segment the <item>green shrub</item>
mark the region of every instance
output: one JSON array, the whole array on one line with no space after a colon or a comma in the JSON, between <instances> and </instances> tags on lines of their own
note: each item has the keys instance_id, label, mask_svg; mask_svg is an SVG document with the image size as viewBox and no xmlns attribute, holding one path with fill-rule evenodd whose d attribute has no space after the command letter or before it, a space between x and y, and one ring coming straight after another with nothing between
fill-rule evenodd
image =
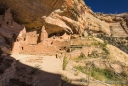
<instances>
[{"instance_id":1,"label":"green shrub","mask_svg":"<svg viewBox=\"0 0 128 86\"><path fill-rule=\"evenodd\" d=\"M89 53L89 57L96 58L97 58L99 53L96 51L92 51L90 55Z\"/></svg>"},{"instance_id":2,"label":"green shrub","mask_svg":"<svg viewBox=\"0 0 128 86\"><path fill-rule=\"evenodd\" d=\"M107 46L108 42L105 41L104 43L98 42L99 41L95 42L92 42L91 45L98 46L103 48Z\"/></svg>"},{"instance_id":3,"label":"green shrub","mask_svg":"<svg viewBox=\"0 0 128 86\"><path fill-rule=\"evenodd\" d=\"M110 53L106 48L102 48L102 49L105 53L107 55L111 54Z\"/></svg>"},{"instance_id":4,"label":"green shrub","mask_svg":"<svg viewBox=\"0 0 128 86\"><path fill-rule=\"evenodd\" d=\"M82 66L75 66L74 68L82 72L82 73L86 73L85 68Z\"/></svg>"},{"instance_id":5,"label":"green shrub","mask_svg":"<svg viewBox=\"0 0 128 86\"><path fill-rule=\"evenodd\" d=\"M100 46L101 43L99 42L92 42L91 45L98 46Z\"/></svg>"},{"instance_id":6,"label":"green shrub","mask_svg":"<svg viewBox=\"0 0 128 86\"><path fill-rule=\"evenodd\" d=\"M63 70L65 70L68 63L68 60L66 56L64 56L63 63Z\"/></svg>"},{"instance_id":7,"label":"green shrub","mask_svg":"<svg viewBox=\"0 0 128 86\"><path fill-rule=\"evenodd\" d=\"M34 69L33 67L30 73L31 74L35 74L36 72L37 71L41 68L40 65L35 65Z\"/></svg>"},{"instance_id":8,"label":"green shrub","mask_svg":"<svg viewBox=\"0 0 128 86\"><path fill-rule=\"evenodd\" d=\"M87 74L88 76L90 73L91 76L98 80L103 81L124 81L125 79L123 78L127 75L125 73L121 73L120 76L115 75L114 71L113 71L109 69L101 69L97 68L92 65L91 68L89 65L91 64L89 63L85 65L90 67L90 69L89 71L87 66L86 68L82 66L77 66L73 67L75 68L83 73ZM125 85L124 84L124 86L125 86Z\"/></svg>"}]
</instances>

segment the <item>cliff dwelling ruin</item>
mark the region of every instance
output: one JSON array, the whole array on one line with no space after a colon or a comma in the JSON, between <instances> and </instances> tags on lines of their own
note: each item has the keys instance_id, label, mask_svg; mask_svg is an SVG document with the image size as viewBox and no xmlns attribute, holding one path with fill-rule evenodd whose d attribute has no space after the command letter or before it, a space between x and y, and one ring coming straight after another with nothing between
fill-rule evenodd
<instances>
[{"instance_id":1,"label":"cliff dwelling ruin","mask_svg":"<svg viewBox=\"0 0 128 86\"><path fill-rule=\"evenodd\" d=\"M5 14L0 16L1 27L0 28L1 31L0 32L4 37L6 37L12 47L12 54L35 54L33 55L40 54L44 54L50 52L56 53L56 51L59 51L59 46L56 44L58 40L58 44L70 39L70 35L68 35L65 33L61 36L56 36L49 38L48 39L48 35L47 30L46 32L44 25L39 32L35 31L30 32L26 32L26 31L25 27L20 25L13 21L12 14L11 16L10 9L8 9L5 13ZM56 47L53 47L54 46Z\"/></svg>"},{"instance_id":2,"label":"cliff dwelling ruin","mask_svg":"<svg viewBox=\"0 0 128 86\"><path fill-rule=\"evenodd\" d=\"M121 77L126 78L124 76L128 75L127 70L128 70L126 65L128 64L127 59L128 55L128 20L124 15L112 15L99 13L95 13L87 6L85 4L82 0L48 0L50 1L42 0L14 0L16 4L13 3L13 0L9 0L7 4L9 8L8 10L5 6L5 11L0 17L0 86L80 86L87 85L89 81L88 79L95 81L99 80L98 85L101 86L109 86L105 82L101 83L101 81L92 76L84 72L91 71L91 67L96 67L103 71L99 71L105 73L107 68L108 68L110 75L114 76L114 74L122 74ZM5 3L0 1L0 5ZM96 75L99 72L96 71ZM103 75L102 73L98 75ZM93 84L89 86L94 86ZM78 84L80 85L73 85ZM116 79L116 77L113 78Z\"/></svg>"}]
</instances>

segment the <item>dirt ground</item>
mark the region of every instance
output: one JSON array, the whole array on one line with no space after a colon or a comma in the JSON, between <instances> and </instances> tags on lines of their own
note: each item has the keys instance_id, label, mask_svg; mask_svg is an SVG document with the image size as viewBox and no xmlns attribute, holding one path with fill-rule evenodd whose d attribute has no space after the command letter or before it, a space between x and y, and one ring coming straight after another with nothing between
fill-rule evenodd
<instances>
[{"instance_id":1,"label":"dirt ground","mask_svg":"<svg viewBox=\"0 0 128 86\"><path fill-rule=\"evenodd\" d=\"M32 75L35 75L39 77L39 81L37 86L60 86L61 84L61 79L60 70L62 70L62 59L58 58L57 58L54 56L47 56L35 55L37 56L33 55L12 55L12 57L14 57L19 63L18 62L16 66L19 68L23 68L22 69L26 68L26 70L26 72L25 71L25 70L22 70L24 73L27 73L29 74L32 70L33 69L37 67L38 67L38 71L37 71Z\"/></svg>"}]
</instances>

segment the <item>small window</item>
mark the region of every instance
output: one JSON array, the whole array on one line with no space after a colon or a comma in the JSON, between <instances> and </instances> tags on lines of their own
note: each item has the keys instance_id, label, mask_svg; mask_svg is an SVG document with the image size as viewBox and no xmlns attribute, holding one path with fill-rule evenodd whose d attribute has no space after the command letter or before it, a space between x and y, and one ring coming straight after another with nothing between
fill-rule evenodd
<instances>
[{"instance_id":1,"label":"small window","mask_svg":"<svg viewBox=\"0 0 128 86\"><path fill-rule=\"evenodd\" d=\"M26 39L27 38L24 38L24 42Z\"/></svg>"},{"instance_id":2,"label":"small window","mask_svg":"<svg viewBox=\"0 0 128 86\"><path fill-rule=\"evenodd\" d=\"M7 25L9 25L9 22L6 22Z\"/></svg>"},{"instance_id":3,"label":"small window","mask_svg":"<svg viewBox=\"0 0 128 86\"><path fill-rule=\"evenodd\" d=\"M51 46L53 43L54 42L51 42Z\"/></svg>"},{"instance_id":4,"label":"small window","mask_svg":"<svg viewBox=\"0 0 128 86\"><path fill-rule=\"evenodd\" d=\"M23 46L22 49L23 51Z\"/></svg>"}]
</instances>

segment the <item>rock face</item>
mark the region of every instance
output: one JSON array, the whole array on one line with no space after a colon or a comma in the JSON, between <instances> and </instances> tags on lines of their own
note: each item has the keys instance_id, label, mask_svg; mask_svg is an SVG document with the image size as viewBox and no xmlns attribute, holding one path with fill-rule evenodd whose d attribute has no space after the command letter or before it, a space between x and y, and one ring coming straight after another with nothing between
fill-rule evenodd
<instances>
[{"instance_id":1,"label":"rock face","mask_svg":"<svg viewBox=\"0 0 128 86\"><path fill-rule=\"evenodd\" d=\"M40 29L44 25L49 36L54 34L54 35L61 32L65 32L70 33L77 34L81 35L85 29L87 29L98 32L102 32L110 36L110 35L117 36L116 34L126 34L124 35L118 35L120 36L127 37L128 35L128 25L127 20L128 22L127 16L128 14L116 15L110 15L99 13L95 13L87 6L85 4L83 0L47 0L49 1L41 0L10 0L8 1L0 1L1 8L0 6L1 12L4 9L10 8L12 13L15 20L21 24L23 24L26 26L27 30ZM120 28L119 33L113 34L115 33L114 31L117 27L117 25L118 24L119 26L118 28ZM114 24L112 23L118 23L117 24ZM111 28L112 26L113 28ZM116 28L114 28L115 26ZM118 29L116 30L118 31Z\"/></svg>"},{"instance_id":2,"label":"rock face","mask_svg":"<svg viewBox=\"0 0 128 86\"><path fill-rule=\"evenodd\" d=\"M54 59L52 59L54 62L62 60L59 58L68 57L74 58L78 57L79 60L86 59L86 61L92 62L95 60L99 59L101 62L94 63L94 66L99 67L104 69L106 67L111 67L116 73L120 73L125 72L128 76L127 72L128 68L126 65L128 64L127 58L128 48L128 15L127 13L115 15L111 14L111 15L99 13L95 13L87 6L85 4L83 0L4 0L0 0L0 56L8 56L11 54L26 55L26 54L39 56L37 55L49 56L54 55ZM32 62L32 60L38 63L46 63L42 70L46 69L51 70L51 67L55 69L53 64L49 64L49 60L51 63L51 57L47 59L47 58L41 57L37 58L34 56L37 59L33 60L30 56L31 59L24 62ZM10 79L12 83L18 80L20 84L22 81L19 81L23 76L24 77L29 80L27 76L23 75L16 79L17 74L16 77L10 76L6 79L6 75L2 82L1 80L0 86L4 86ZM4 72L3 73L2 67L6 67L7 63L1 57L2 65L0 62L0 79L4 75L11 74L9 70ZM47 78L50 79L50 85L55 79L57 82L58 86L60 86L61 80L59 75L57 81L53 76L54 80L51 80L51 77L44 77L40 80L45 86L49 86L49 84L45 85ZM32 79L31 84L37 84L38 79ZM112 58L112 64L109 65L106 60L107 58L111 60ZM14 71L12 71L12 76L15 72L15 67L12 62L12 67ZM108 42L114 45L115 47L106 44ZM106 41L104 42L94 36L96 36ZM43 62L43 58L48 61L47 63ZM22 82L27 84L27 80ZM121 50L115 48L119 47ZM59 64L56 62L55 66ZM71 80L80 81L75 79ZM118 61L122 63L118 64ZM123 68L125 64L126 68ZM20 69L18 73L21 73ZM120 50L127 52L125 53ZM69 86L67 85L61 85L64 86ZM27 74L25 70L24 73ZM103 63L106 61L106 64ZM72 67L69 69L72 70ZM124 65L120 64L124 63ZM108 64L107 66L106 66L104 65ZM62 62L67 63L68 62ZM80 63L81 64L84 62ZM24 86L26 85L21 85Z\"/></svg>"},{"instance_id":3,"label":"rock face","mask_svg":"<svg viewBox=\"0 0 128 86\"><path fill-rule=\"evenodd\" d=\"M25 27L23 26L22 26L15 22L14 21L12 17L12 13L11 15L10 10L9 8L8 11L7 9L3 15L0 15L0 31L1 29L0 33L1 35L8 38L12 38L12 36L17 35L19 35L19 32Z\"/></svg>"},{"instance_id":4,"label":"rock face","mask_svg":"<svg viewBox=\"0 0 128 86\"><path fill-rule=\"evenodd\" d=\"M29 54L46 52L50 51L50 52L54 51L58 51L59 49L63 50L66 45L64 39L68 40L76 35L76 39L78 36L88 36L89 34L94 35L100 34L101 33L105 36L109 37L122 38L120 37L127 38L128 36L128 21L127 17L128 15L127 13L114 15L114 14L109 15L100 13L95 13L87 6L86 5L83 0L47 0L49 1L41 0L12 0L7 1L0 1L1 6L0 9L0 14L1 12L0 19L0 32L1 36L5 37L8 44L12 46L13 47L12 51L16 53L29 53ZM127 51L127 47L121 48L118 46L121 49L126 52ZM109 38L105 38L110 41L110 43L116 46L117 44L113 44L113 40L112 43ZM127 46L127 39L124 41L126 41L123 45L123 46ZM24 23L25 27L21 25L19 25ZM62 42L63 41L64 43L63 47L62 45L61 47ZM29 47L33 51L28 50ZM6 13L1 13L3 12L4 9ZM7 8L11 8L7 10L5 10ZM47 47L48 51L46 50L45 49ZM44 50L43 51L40 49L44 49ZM18 23L14 22L17 21ZM105 37L100 37L103 38ZM35 45L34 47L32 46ZM42 47L39 46L44 46ZM50 46L55 46L53 47Z\"/></svg>"},{"instance_id":5,"label":"rock face","mask_svg":"<svg viewBox=\"0 0 128 86\"><path fill-rule=\"evenodd\" d=\"M45 20L47 24L48 22L47 23L48 19L52 19L51 18L47 18L47 20L44 18L43 17L47 16L47 17L52 15L55 11L59 13L63 12L64 8L65 8L64 5L66 6L68 4L64 4L68 1L56 0L48 0L50 1L42 0L17 0L13 1L15 0L12 0L8 1L0 1L1 6L5 6L0 8L5 9L9 7L14 14L13 16L15 20L22 24L25 24L26 27L32 29L40 29L44 23ZM66 27L68 26L64 27L61 27L60 25L60 27L57 25L60 32L63 28L63 30L65 29L70 29ZM53 29L52 27L51 32L57 32L56 31L56 30L54 31L54 27ZM56 24L55 25L53 24L52 23L51 27L56 26ZM56 20L56 23L58 23L59 21ZM53 20L54 22L54 18L52 18ZM63 21L60 22L60 23L62 22L63 24ZM49 28L50 27L46 28L49 29ZM70 2L72 2L71 0ZM56 12L55 14L57 14Z\"/></svg>"},{"instance_id":6,"label":"rock face","mask_svg":"<svg viewBox=\"0 0 128 86\"><path fill-rule=\"evenodd\" d=\"M119 37L127 38L128 36L128 21L127 17L128 15L127 13L114 15L114 14L109 15L100 13L95 13L87 6L86 5L83 0L47 0L49 1L41 0L15 0L11 0L7 1L0 1L1 6L0 9L0 13L2 13L4 9L11 8L7 10L1 15L0 16L0 34L7 39L8 44L9 44L13 47L12 51L16 53L18 50L18 53L31 53L35 52L35 55L38 51L42 52L46 51L47 53L48 51L44 49L48 46L49 46L50 51L57 51L63 47L60 45L58 48L58 44L62 43L62 41L65 43L64 39L68 40L76 35L82 36L86 36L90 34L95 35L102 33L105 35L103 36L121 38ZM46 45L42 47L45 51L40 50L39 46ZM29 48L35 51L29 51L28 48ZM25 27L21 25L19 25L24 23ZM122 50L127 51L127 48ZM126 41L125 46L127 46L127 42ZM17 21L19 23L17 23L13 21ZM34 48L33 45L37 45ZM57 46L57 48L53 48L56 46ZM33 46L28 46L28 45L32 45ZM66 44L64 44L63 49L65 45ZM53 47L51 48L51 46L55 46Z\"/></svg>"},{"instance_id":7,"label":"rock face","mask_svg":"<svg viewBox=\"0 0 128 86\"><path fill-rule=\"evenodd\" d=\"M16 61L13 59L8 58L10 57L0 57L0 86L4 86L8 85L9 82L11 78L13 78L14 75L16 70L15 67Z\"/></svg>"}]
</instances>

